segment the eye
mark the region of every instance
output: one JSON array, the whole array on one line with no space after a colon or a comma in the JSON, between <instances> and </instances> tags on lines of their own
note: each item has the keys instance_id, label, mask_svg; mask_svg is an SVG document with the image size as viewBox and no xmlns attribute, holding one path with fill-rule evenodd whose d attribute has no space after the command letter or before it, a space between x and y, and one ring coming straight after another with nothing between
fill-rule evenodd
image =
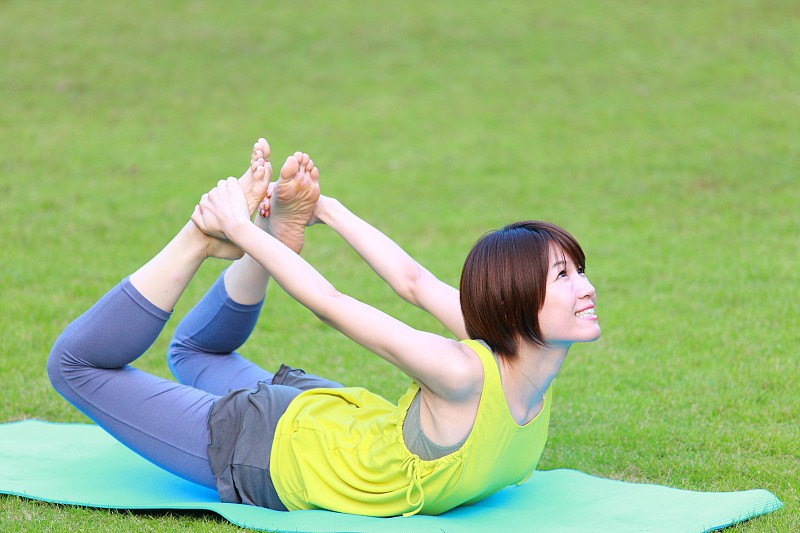
<instances>
[{"instance_id":1,"label":"eye","mask_svg":"<svg viewBox=\"0 0 800 533\"><path fill-rule=\"evenodd\" d=\"M567 276L567 272L566 270L562 270L558 272L556 279L559 279Z\"/></svg>"},{"instance_id":2,"label":"eye","mask_svg":"<svg viewBox=\"0 0 800 533\"><path fill-rule=\"evenodd\" d=\"M585 267L577 267L577 273L581 275L585 275Z\"/></svg>"}]
</instances>

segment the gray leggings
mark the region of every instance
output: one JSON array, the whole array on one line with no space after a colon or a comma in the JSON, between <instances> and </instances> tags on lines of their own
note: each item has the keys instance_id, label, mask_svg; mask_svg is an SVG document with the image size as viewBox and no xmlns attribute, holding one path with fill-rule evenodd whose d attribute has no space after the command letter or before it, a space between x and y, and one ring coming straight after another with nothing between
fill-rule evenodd
<instances>
[{"instance_id":1,"label":"gray leggings","mask_svg":"<svg viewBox=\"0 0 800 533\"><path fill-rule=\"evenodd\" d=\"M161 378L128 366L149 348L159 335L170 315L147 300L126 278L66 328L54 344L47 365L48 374L55 389L66 399L122 443L153 463L187 480L216 489L207 451L209 440L208 415L215 401L232 390L257 388L259 382L273 384L274 375L240 356L236 351L250 335L257 321L263 303L244 305L235 302L227 295L221 275L208 292L179 324L170 344L167 357L169 366L179 383ZM341 385L300 371L281 372L278 383L302 390Z\"/></svg>"}]
</instances>

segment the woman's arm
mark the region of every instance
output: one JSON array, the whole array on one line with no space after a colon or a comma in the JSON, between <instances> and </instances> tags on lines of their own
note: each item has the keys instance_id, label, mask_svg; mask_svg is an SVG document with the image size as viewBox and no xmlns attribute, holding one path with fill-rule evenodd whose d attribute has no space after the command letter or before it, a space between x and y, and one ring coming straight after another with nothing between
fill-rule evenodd
<instances>
[{"instance_id":1,"label":"woman's arm","mask_svg":"<svg viewBox=\"0 0 800 533\"><path fill-rule=\"evenodd\" d=\"M438 395L451 401L458 401L460 396L473 395L482 385L483 374L481 364L469 348L455 341L433 334L417 330L370 306L339 292L305 260L267 233L258 228L249 220L244 196L235 179L230 178L205 196L191 218L205 232L228 239L262 265L287 293L310 310L323 321L389 362Z\"/></svg>"},{"instance_id":2,"label":"woman's arm","mask_svg":"<svg viewBox=\"0 0 800 533\"><path fill-rule=\"evenodd\" d=\"M441 281L416 261L391 239L350 211L336 199L321 196L317 203L315 217L338 233L401 298L431 314L459 339L467 338L460 306L458 290Z\"/></svg>"}]
</instances>

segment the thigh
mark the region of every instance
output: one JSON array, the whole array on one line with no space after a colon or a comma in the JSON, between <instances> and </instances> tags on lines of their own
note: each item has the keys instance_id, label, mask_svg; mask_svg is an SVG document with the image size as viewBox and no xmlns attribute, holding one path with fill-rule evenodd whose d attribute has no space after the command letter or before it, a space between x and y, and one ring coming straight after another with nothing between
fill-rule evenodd
<instances>
[{"instance_id":1,"label":"thigh","mask_svg":"<svg viewBox=\"0 0 800 533\"><path fill-rule=\"evenodd\" d=\"M149 374L129 366L116 369L103 369L80 365L72 365L67 361L62 360L58 379L62 382L57 388L66 399L122 443L151 462L181 477L213 489L216 488L208 457L209 432L208 427L208 415L218 396Z\"/></svg>"},{"instance_id":2,"label":"thigh","mask_svg":"<svg viewBox=\"0 0 800 533\"><path fill-rule=\"evenodd\" d=\"M184 348L171 352L168 362L171 371L181 383L215 395L222 396L233 390L256 388L259 382L271 383L274 375L236 353L222 355Z\"/></svg>"}]
</instances>

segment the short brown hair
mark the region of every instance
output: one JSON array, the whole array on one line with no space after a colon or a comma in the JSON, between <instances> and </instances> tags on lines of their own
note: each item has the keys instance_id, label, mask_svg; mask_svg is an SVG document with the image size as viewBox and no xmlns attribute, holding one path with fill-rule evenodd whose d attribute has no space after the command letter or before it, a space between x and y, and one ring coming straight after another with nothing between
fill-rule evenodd
<instances>
[{"instance_id":1,"label":"short brown hair","mask_svg":"<svg viewBox=\"0 0 800 533\"><path fill-rule=\"evenodd\" d=\"M551 248L564 253L580 268L585 268L585 255L577 241L565 230L554 224L540 221L522 221L507 225L480 238L467 256L460 280L460 302L467 333L471 339L483 339L496 354L506 357L516 357L520 339L543 346L547 345L539 328L538 314L544 303Z\"/></svg>"}]
</instances>

